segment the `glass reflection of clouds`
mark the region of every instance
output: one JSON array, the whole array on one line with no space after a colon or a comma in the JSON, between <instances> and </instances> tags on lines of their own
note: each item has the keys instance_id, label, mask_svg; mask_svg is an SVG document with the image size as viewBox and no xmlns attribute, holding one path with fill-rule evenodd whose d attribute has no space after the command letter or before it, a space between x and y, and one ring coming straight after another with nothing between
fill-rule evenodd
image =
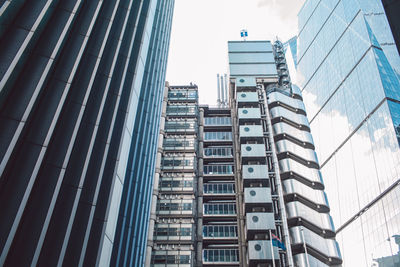
<instances>
[{"instance_id":1,"label":"glass reflection of clouds","mask_svg":"<svg viewBox=\"0 0 400 267\"><path fill-rule=\"evenodd\" d=\"M344 259L344 266L400 266L399 254L400 232L400 189L398 184L400 177L400 102L400 85L399 80L400 62L382 5L380 0L363 1L359 0L307 0L299 14L299 30L297 56L297 82L301 85L317 153L322 167L321 170L330 204L332 218L339 231L337 237Z\"/></svg>"}]
</instances>

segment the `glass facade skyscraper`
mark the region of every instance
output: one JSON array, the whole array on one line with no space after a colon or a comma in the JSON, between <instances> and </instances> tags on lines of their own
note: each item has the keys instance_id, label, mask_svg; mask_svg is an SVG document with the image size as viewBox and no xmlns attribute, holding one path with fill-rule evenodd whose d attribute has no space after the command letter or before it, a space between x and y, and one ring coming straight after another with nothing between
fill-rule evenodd
<instances>
[{"instance_id":1,"label":"glass facade skyscraper","mask_svg":"<svg viewBox=\"0 0 400 267\"><path fill-rule=\"evenodd\" d=\"M0 230L0 266L137 266L143 265L146 244L146 237L159 126L174 0L135 1L131 0L79 1L34 0L30 1L0 1Z\"/></svg>"},{"instance_id":2,"label":"glass facade skyscraper","mask_svg":"<svg viewBox=\"0 0 400 267\"><path fill-rule=\"evenodd\" d=\"M307 0L299 13L299 26L297 60L297 78L302 89L305 103L331 207L331 212L337 231L337 239L340 245L345 266L399 266L399 256L400 210L398 209L400 201L400 144L400 86L399 81L400 59L381 0L366 1L360 0Z\"/></svg>"}]
</instances>

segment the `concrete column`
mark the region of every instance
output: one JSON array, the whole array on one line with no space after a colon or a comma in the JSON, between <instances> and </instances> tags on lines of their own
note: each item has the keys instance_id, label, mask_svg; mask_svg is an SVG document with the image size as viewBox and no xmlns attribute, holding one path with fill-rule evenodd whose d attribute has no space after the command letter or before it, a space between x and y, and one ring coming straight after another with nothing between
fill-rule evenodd
<instances>
[{"instance_id":1,"label":"concrete column","mask_svg":"<svg viewBox=\"0 0 400 267\"><path fill-rule=\"evenodd\" d=\"M202 236L203 226L203 154L203 143L204 121L204 110L200 109L199 115L199 119L198 154L198 168L197 191L197 233L196 252L197 256L195 266L202 267L202 254L203 246L202 244L203 240Z\"/></svg>"}]
</instances>

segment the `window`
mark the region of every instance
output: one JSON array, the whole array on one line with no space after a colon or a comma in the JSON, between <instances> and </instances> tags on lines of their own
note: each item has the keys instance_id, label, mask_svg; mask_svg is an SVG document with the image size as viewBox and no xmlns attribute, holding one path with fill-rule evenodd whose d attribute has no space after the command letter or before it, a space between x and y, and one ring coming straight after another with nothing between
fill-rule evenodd
<instances>
[{"instance_id":1,"label":"window","mask_svg":"<svg viewBox=\"0 0 400 267\"><path fill-rule=\"evenodd\" d=\"M203 189L205 194L231 194L235 193L234 186L235 185L231 183L221 184L207 184L207 183L203 185Z\"/></svg>"},{"instance_id":2,"label":"window","mask_svg":"<svg viewBox=\"0 0 400 267\"><path fill-rule=\"evenodd\" d=\"M180 255L180 259L179 263L182 264L190 264L190 255Z\"/></svg>"},{"instance_id":3,"label":"window","mask_svg":"<svg viewBox=\"0 0 400 267\"><path fill-rule=\"evenodd\" d=\"M204 149L204 154L205 156L222 157L233 156L233 151L232 147L209 147Z\"/></svg>"},{"instance_id":4,"label":"window","mask_svg":"<svg viewBox=\"0 0 400 267\"><path fill-rule=\"evenodd\" d=\"M168 116L169 115L196 115L197 113L197 111L196 106L192 105L168 105L166 111Z\"/></svg>"},{"instance_id":5,"label":"window","mask_svg":"<svg viewBox=\"0 0 400 267\"><path fill-rule=\"evenodd\" d=\"M192 210L192 203L180 203L162 202L158 202L156 207L157 211L188 211Z\"/></svg>"},{"instance_id":6,"label":"window","mask_svg":"<svg viewBox=\"0 0 400 267\"><path fill-rule=\"evenodd\" d=\"M191 262L191 255L155 255L153 254L151 259L151 263L154 264L163 264L161 265L170 264L190 264Z\"/></svg>"},{"instance_id":7,"label":"window","mask_svg":"<svg viewBox=\"0 0 400 267\"><path fill-rule=\"evenodd\" d=\"M215 238L222 237L237 237L237 226L235 225L206 225L204 226L203 227L203 237L211 237Z\"/></svg>"},{"instance_id":8,"label":"window","mask_svg":"<svg viewBox=\"0 0 400 267\"><path fill-rule=\"evenodd\" d=\"M173 188L186 187L188 188L193 187L193 181L191 180L161 180L160 183L160 188Z\"/></svg>"},{"instance_id":9,"label":"window","mask_svg":"<svg viewBox=\"0 0 400 267\"><path fill-rule=\"evenodd\" d=\"M213 203L207 203L205 204L204 205L204 214L211 215L232 215L236 214L236 204L234 203L223 203L219 204Z\"/></svg>"},{"instance_id":10,"label":"window","mask_svg":"<svg viewBox=\"0 0 400 267\"><path fill-rule=\"evenodd\" d=\"M206 249L204 250L203 251L203 261L206 262L238 262L239 257L238 253L239 255L238 249Z\"/></svg>"},{"instance_id":11,"label":"window","mask_svg":"<svg viewBox=\"0 0 400 267\"><path fill-rule=\"evenodd\" d=\"M194 148L195 144L195 139L193 138L188 139L180 138L165 138L163 142L163 148L166 150L170 150L186 148Z\"/></svg>"},{"instance_id":12,"label":"window","mask_svg":"<svg viewBox=\"0 0 400 267\"><path fill-rule=\"evenodd\" d=\"M191 236L192 232L192 228L188 227L183 227L179 228L175 227L156 227L154 231L154 235L157 237L168 236L172 237L183 236Z\"/></svg>"},{"instance_id":13,"label":"window","mask_svg":"<svg viewBox=\"0 0 400 267\"><path fill-rule=\"evenodd\" d=\"M192 203L183 203L183 210L192 210Z\"/></svg>"},{"instance_id":14,"label":"window","mask_svg":"<svg viewBox=\"0 0 400 267\"><path fill-rule=\"evenodd\" d=\"M233 174L233 165L205 165L204 168L204 174Z\"/></svg>"},{"instance_id":15,"label":"window","mask_svg":"<svg viewBox=\"0 0 400 267\"><path fill-rule=\"evenodd\" d=\"M165 131L170 132L184 132L188 130L195 130L196 126L196 121L192 119L188 119L188 120L171 120L166 122L165 125Z\"/></svg>"},{"instance_id":16,"label":"window","mask_svg":"<svg viewBox=\"0 0 400 267\"><path fill-rule=\"evenodd\" d=\"M204 119L205 125L226 125L230 126L231 124L231 118L229 117L205 117Z\"/></svg>"},{"instance_id":17,"label":"window","mask_svg":"<svg viewBox=\"0 0 400 267\"><path fill-rule=\"evenodd\" d=\"M184 100L188 99L195 100L197 99L197 90L185 89L171 89L168 94L168 98L171 100Z\"/></svg>"},{"instance_id":18,"label":"window","mask_svg":"<svg viewBox=\"0 0 400 267\"><path fill-rule=\"evenodd\" d=\"M230 132L205 132L204 135L205 140L224 140L231 141L232 139L232 133Z\"/></svg>"},{"instance_id":19,"label":"window","mask_svg":"<svg viewBox=\"0 0 400 267\"><path fill-rule=\"evenodd\" d=\"M194 157L185 158L183 157L167 157L167 156L162 159L162 167L170 168L173 167L193 167L194 165Z\"/></svg>"}]
</instances>

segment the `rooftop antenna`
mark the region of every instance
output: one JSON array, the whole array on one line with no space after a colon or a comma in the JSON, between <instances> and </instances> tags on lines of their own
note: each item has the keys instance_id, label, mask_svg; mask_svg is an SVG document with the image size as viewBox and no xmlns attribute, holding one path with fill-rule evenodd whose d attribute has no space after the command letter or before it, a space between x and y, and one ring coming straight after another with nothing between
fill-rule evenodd
<instances>
[{"instance_id":1,"label":"rooftop antenna","mask_svg":"<svg viewBox=\"0 0 400 267\"><path fill-rule=\"evenodd\" d=\"M217 86L218 90L218 97L217 102L219 108L221 105L221 95L220 82L220 78L218 73L217 75L217 82L218 88Z\"/></svg>"},{"instance_id":2,"label":"rooftop antenna","mask_svg":"<svg viewBox=\"0 0 400 267\"><path fill-rule=\"evenodd\" d=\"M225 92L224 88L224 84L223 75L220 75L221 92L221 106L224 107L225 105L224 100L225 102L225 97L224 90Z\"/></svg>"},{"instance_id":3,"label":"rooftop antenna","mask_svg":"<svg viewBox=\"0 0 400 267\"><path fill-rule=\"evenodd\" d=\"M224 79L225 95L225 104L227 107L229 102L228 99L229 99L228 94L229 93L227 81L227 74L224 74Z\"/></svg>"},{"instance_id":4,"label":"rooftop antenna","mask_svg":"<svg viewBox=\"0 0 400 267\"><path fill-rule=\"evenodd\" d=\"M246 37L248 37L248 33L246 29L242 29L240 32L240 34L244 41L246 41Z\"/></svg>"}]
</instances>

